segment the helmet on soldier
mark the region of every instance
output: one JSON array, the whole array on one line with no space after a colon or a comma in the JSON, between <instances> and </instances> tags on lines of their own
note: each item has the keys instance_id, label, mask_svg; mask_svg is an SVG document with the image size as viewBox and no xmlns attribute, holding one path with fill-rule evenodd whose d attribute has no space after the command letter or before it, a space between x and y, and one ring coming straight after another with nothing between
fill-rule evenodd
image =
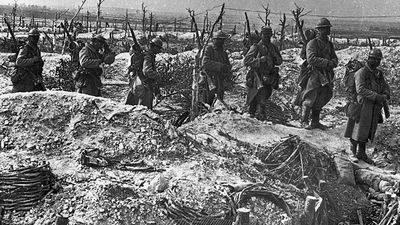
<instances>
[{"instance_id":1,"label":"helmet on soldier","mask_svg":"<svg viewBox=\"0 0 400 225\"><path fill-rule=\"evenodd\" d=\"M106 43L106 39L101 35L97 35L93 37L92 40L93 41L99 41L101 43Z\"/></svg>"},{"instance_id":2,"label":"helmet on soldier","mask_svg":"<svg viewBox=\"0 0 400 225\"><path fill-rule=\"evenodd\" d=\"M317 25L316 24L316 28L332 27L332 26L330 22L327 18L321 18Z\"/></svg>"},{"instance_id":3,"label":"helmet on soldier","mask_svg":"<svg viewBox=\"0 0 400 225\"><path fill-rule=\"evenodd\" d=\"M383 57L383 55L380 49L376 48L372 49L369 53L369 58L382 59Z\"/></svg>"},{"instance_id":4,"label":"helmet on soldier","mask_svg":"<svg viewBox=\"0 0 400 225\"><path fill-rule=\"evenodd\" d=\"M33 37L40 36L40 34L37 28L35 28L31 29L28 33L28 37Z\"/></svg>"},{"instance_id":5,"label":"helmet on soldier","mask_svg":"<svg viewBox=\"0 0 400 225\"><path fill-rule=\"evenodd\" d=\"M263 26L261 29L261 34L267 34L272 35L272 33L273 35L272 28L268 26L269 27Z\"/></svg>"},{"instance_id":6,"label":"helmet on soldier","mask_svg":"<svg viewBox=\"0 0 400 225\"><path fill-rule=\"evenodd\" d=\"M228 37L228 35L221 30L219 30L213 34L213 39L227 39Z\"/></svg>"},{"instance_id":7,"label":"helmet on soldier","mask_svg":"<svg viewBox=\"0 0 400 225\"><path fill-rule=\"evenodd\" d=\"M149 42L152 44L160 48L161 49L163 49L163 43L161 39L159 38L154 38Z\"/></svg>"}]
</instances>

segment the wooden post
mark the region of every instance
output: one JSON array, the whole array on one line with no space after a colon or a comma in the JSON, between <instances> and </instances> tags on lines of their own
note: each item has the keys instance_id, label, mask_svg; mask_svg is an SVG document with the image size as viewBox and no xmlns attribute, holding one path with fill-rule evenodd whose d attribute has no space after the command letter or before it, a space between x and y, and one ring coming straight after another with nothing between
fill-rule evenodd
<instances>
[{"instance_id":1,"label":"wooden post","mask_svg":"<svg viewBox=\"0 0 400 225\"><path fill-rule=\"evenodd\" d=\"M250 209L244 208L240 208L237 210L237 214L236 221L232 224L237 225L247 225L251 224L249 222Z\"/></svg>"},{"instance_id":2,"label":"wooden post","mask_svg":"<svg viewBox=\"0 0 400 225\"><path fill-rule=\"evenodd\" d=\"M175 17L174 24L174 32L178 31L177 30L177 22Z\"/></svg>"},{"instance_id":3,"label":"wooden post","mask_svg":"<svg viewBox=\"0 0 400 225\"><path fill-rule=\"evenodd\" d=\"M223 18L221 18L220 23L219 30L222 30L223 20Z\"/></svg>"},{"instance_id":4,"label":"wooden post","mask_svg":"<svg viewBox=\"0 0 400 225\"><path fill-rule=\"evenodd\" d=\"M153 19L153 14L151 11L150 16L150 21L149 32L149 36L153 35L152 34L152 29L153 25L152 27Z\"/></svg>"},{"instance_id":5,"label":"wooden post","mask_svg":"<svg viewBox=\"0 0 400 225\"><path fill-rule=\"evenodd\" d=\"M90 14L88 10L87 12L86 19L86 31L89 32L89 18Z\"/></svg>"},{"instance_id":6,"label":"wooden post","mask_svg":"<svg viewBox=\"0 0 400 225\"><path fill-rule=\"evenodd\" d=\"M146 7L142 1L142 10L143 14L142 19L142 28L143 34L145 37L146 33L146 21L145 23L146 15Z\"/></svg>"},{"instance_id":7,"label":"wooden post","mask_svg":"<svg viewBox=\"0 0 400 225\"><path fill-rule=\"evenodd\" d=\"M128 27L129 18L128 13L128 9L126 9L125 24L124 31L125 29L125 37L129 36Z\"/></svg>"}]
</instances>

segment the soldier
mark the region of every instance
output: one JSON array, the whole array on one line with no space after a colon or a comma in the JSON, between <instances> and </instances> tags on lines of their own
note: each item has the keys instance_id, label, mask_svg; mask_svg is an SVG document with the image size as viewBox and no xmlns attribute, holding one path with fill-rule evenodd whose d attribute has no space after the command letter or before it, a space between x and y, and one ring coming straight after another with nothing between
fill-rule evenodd
<instances>
[{"instance_id":1,"label":"soldier","mask_svg":"<svg viewBox=\"0 0 400 225\"><path fill-rule=\"evenodd\" d=\"M348 105L347 112L348 117L349 117L344 136L350 139L350 149L353 154L353 156L368 163L373 163L372 159L369 159L366 153L366 144L368 140L373 141L376 131L378 123L383 123L383 118L381 112L383 106L387 106L386 100L390 99L390 89L384 78L383 73L380 69L377 68L380 64L382 57L382 52L378 49L374 49L370 51L368 59L364 67L363 67L354 74L355 90L353 95ZM385 108L386 119L389 117L389 110Z\"/></svg>"},{"instance_id":2,"label":"soldier","mask_svg":"<svg viewBox=\"0 0 400 225\"><path fill-rule=\"evenodd\" d=\"M232 67L229 60L228 55L224 49L224 45L225 41L228 37L223 31L218 31L213 34L213 43L205 48L204 57L203 55L202 62L203 67L202 76L202 82L201 82L203 89L202 98L203 102L212 105L214 102L216 95L219 100L223 101L225 88L224 87L224 80L229 78L231 75L231 69Z\"/></svg>"},{"instance_id":3,"label":"soldier","mask_svg":"<svg viewBox=\"0 0 400 225\"><path fill-rule=\"evenodd\" d=\"M256 44L252 45L249 51L244 58L244 64L250 67L250 71L246 78L246 83L248 90L246 105L249 106L248 111L251 117L254 117L258 107L259 109L259 119L261 120L265 119L266 101L272 94L272 89L278 89L279 81L278 67L275 67L282 63L282 57L277 47L271 43L272 31L271 27L261 27L261 40Z\"/></svg>"},{"instance_id":4,"label":"soldier","mask_svg":"<svg viewBox=\"0 0 400 225\"><path fill-rule=\"evenodd\" d=\"M101 92L100 89L102 85L101 79L100 77L103 71L100 67L101 63L112 64L116 57L112 54L107 53L103 55L99 51L108 47L107 46L105 38L100 35L95 36L97 37L92 38L90 43L88 43L83 47L79 53L79 60L81 68L79 70L76 77L76 86L77 92L94 96L101 96Z\"/></svg>"},{"instance_id":5,"label":"soldier","mask_svg":"<svg viewBox=\"0 0 400 225\"><path fill-rule=\"evenodd\" d=\"M161 39L157 38L153 38L150 42L148 51L145 51L143 55L143 65L135 65L136 74L133 81L131 96L128 95L127 104L138 105L142 105L146 106L150 109L154 108L153 107L153 99L159 95L159 90L157 84L157 80L159 79L159 75L156 69L156 63L155 59L157 54L162 52L163 48ZM137 57L134 62L139 62L141 56L137 54ZM138 53L139 49L139 46L132 50ZM142 71L139 70L142 68Z\"/></svg>"},{"instance_id":6,"label":"soldier","mask_svg":"<svg viewBox=\"0 0 400 225\"><path fill-rule=\"evenodd\" d=\"M142 96L144 92L143 85L142 86L141 81L143 78L143 66L144 56L143 51L139 44L135 44L131 46L129 53L131 57L130 60L130 65L128 68L129 87L130 87L126 101L126 104L133 105L140 105L139 100L140 100L139 96Z\"/></svg>"},{"instance_id":7,"label":"soldier","mask_svg":"<svg viewBox=\"0 0 400 225\"><path fill-rule=\"evenodd\" d=\"M41 91L45 91L45 87L43 83L42 71L44 63L42 59L40 50L37 45L39 40L40 35L38 30L36 28L29 30L28 37L28 41L25 46L21 48L17 56L16 63L16 74L12 78L13 87L12 92L20 92Z\"/></svg>"},{"instance_id":8,"label":"soldier","mask_svg":"<svg viewBox=\"0 0 400 225\"><path fill-rule=\"evenodd\" d=\"M329 20L322 17L316 27L318 33L317 37L312 40L307 44L306 51L307 62L310 69L309 73L309 78L301 100L303 109L302 110L302 125L307 129L326 129L326 126L320 123L320 113L323 107L329 102L333 95L333 83L334 73L333 69L338 65L338 59L335 53L333 44L329 41L328 36L330 34L331 24ZM311 124L308 126L310 113L311 111Z\"/></svg>"}]
</instances>

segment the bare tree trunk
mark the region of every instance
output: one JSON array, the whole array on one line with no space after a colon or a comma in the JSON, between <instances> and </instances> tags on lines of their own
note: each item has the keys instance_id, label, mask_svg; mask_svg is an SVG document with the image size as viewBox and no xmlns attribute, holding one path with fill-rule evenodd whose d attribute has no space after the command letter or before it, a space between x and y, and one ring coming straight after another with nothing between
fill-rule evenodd
<instances>
[{"instance_id":1,"label":"bare tree trunk","mask_svg":"<svg viewBox=\"0 0 400 225\"><path fill-rule=\"evenodd\" d=\"M146 17L146 7L142 1L142 10L143 14L142 21L142 28L143 34L145 37L146 33L146 21L145 23Z\"/></svg>"},{"instance_id":2,"label":"bare tree trunk","mask_svg":"<svg viewBox=\"0 0 400 225\"><path fill-rule=\"evenodd\" d=\"M288 25L286 25L286 16L284 12L283 17L284 18L280 19L281 32L280 43L280 50L283 50L285 37L285 30Z\"/></svg>"},{"instance_id":3,"label":"bare tree trunk","mask_svg":"<svg viewBox=\"0 0 400 225\"><path fill-rule=\"evenodd\" d=\"M153 25L152 27L153 19L153 14L151 11L150 15L150 19L149 30L149 36L153 35L152 34L152 29Z\"/></svg>"},{"instance_id":4,"label":"bare tree trunk","mask_svg":"<svg viewBox=\"0 0 400 225\"><path fill-rule=\"evenodd\" d=\"M106 0L98 0L97 7L97 12L96 27L96 33L99 33L99 27L101 30L101 23L100 19L101 11L101 7L102 3Z\"/></svg>"}]
</instances>

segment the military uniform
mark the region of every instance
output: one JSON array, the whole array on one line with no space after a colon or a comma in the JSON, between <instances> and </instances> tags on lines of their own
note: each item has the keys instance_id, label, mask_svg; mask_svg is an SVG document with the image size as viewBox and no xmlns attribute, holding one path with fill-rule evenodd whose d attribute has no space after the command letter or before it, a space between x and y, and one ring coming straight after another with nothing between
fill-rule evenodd
<instances>
[{"instance_id":1,"label":"military uniform","mask_svg":"<svg viewBox=\"0 0 400 225\"><path fill-rule=\"evenodd\" d=\"M222 48L218 48L213 44L209 44L205 49L204 55L202 60L203 70L203 75L204 79L201 85L201 95L202 101L212 106L216 94L218 99L223 100L224 98L224 93L225 89L224 84L224 80L231 75L231 65L228 56L227 52Z\"/></svg>"},{"instance_id":2,"label":"military uniform","mask_svg":"<svg viewBox=\"0 0 400 225\"><path fill-rule=\"evenodd\" d=\"M130 88L128 94L126 101L126 104L133 105L138 105L139 103L139 96L142 96L144 91L142 87L141 80L144 79L143 74L143 70L144 54L141 49L139 49L131 48L129 52L130 56L131 56L130 61L130 66L128 67L129 85Z\"/></svg>"},{"instance_id":3,"label":"military uniform","mask_svg":"<svg viewBox=\"0 0 400 225\"><path fill-rule=\"evenodd\" d=\"M247 77L246 82L248 87L248 91L246 103L249 107L249 112L252 116L256 113L257 107L260 107L260 112L262 118L264 115L266 104L266 100L271 96L273 88L277 89L279 81L278 67L275 67L282 63L282 58L280 53L278 49L274 44L270 43L265 43L261 40L259 43L252 45L249 51L246 55L244 59L244 64L251 68ZM260 58L264 56L267 58L266 62L262 62Z\"/></svg>"},{"instance_id":4,"label":"military uniform","mask_svg":"<svg viewBox=\"0 0 400 225\"><path fill-rule=\"evenodd\" d=\"M101 96L101 92L100 89L102 86L101 78L100 77L102 73L102 68L99 67L102 62L102 55L97 51L94 48L91 44L87 43L81 50L79 53L79 60L81 68L76 78L76 88L77 92L94 96Z\"/></svg>"},{"instance_id":5,"label":"military uniform","mask_svg":"<svg viewBox=\"0 0 400 225\"><path fill-rule=\"evenodd\" d=\"M383 123L383 118L381 112L383 106L382 102L378 102L376 98L380 93L390 98L390 89L383 76L383 72L380 69L372 70L367 63L364 67L357 71L355 75L356 92L356 99L359 104L362 104L358 121L351 119L348 120L344 136L359 142L366 142L369 140L373 141L376 131L378 123Z\"/></svg>"},{"instance_id":6,"label":"military uniform","mask_svg":"<svg viewBox=\"0 0 400 225\"><path fill-rule=\"evenodd\" d=\"M38 47L32 43L28 42L25 46L21 48L18 54L16 61L16 74L12 78L13 87L12 92L21 92L40 91L44 91L45 87L43 81L42 72L44 64L42 60L38 61L34 61L34 57L41 57L41 53Z\"/></svg>"}]
</instances>

